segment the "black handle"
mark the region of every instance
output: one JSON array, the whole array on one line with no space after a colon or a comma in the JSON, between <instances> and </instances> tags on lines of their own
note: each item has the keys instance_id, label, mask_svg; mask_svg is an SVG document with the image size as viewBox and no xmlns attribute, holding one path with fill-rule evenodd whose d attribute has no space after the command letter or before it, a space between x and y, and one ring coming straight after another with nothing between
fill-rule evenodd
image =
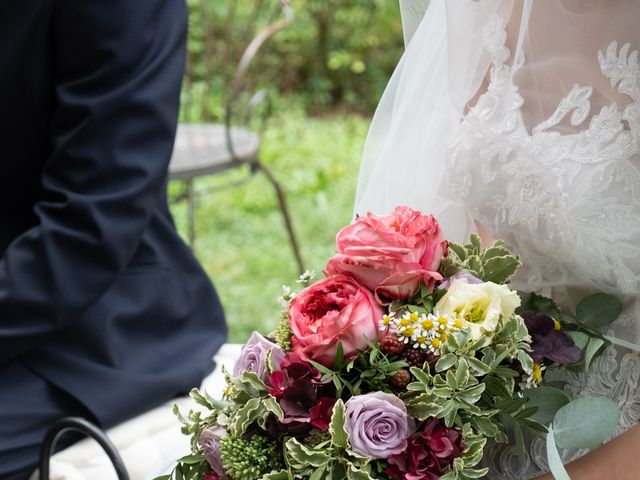
<instances>
[{"instance_id":1,"label":"black handle","mask_svg":"<svg viewBox=\"0 0 640 480\"><path fill-rule=\"evenodd\" d=\"M129 480L129 476L123 461L115 447L104 432L98 427L85 419L77 417L65 417L54 423L48 430L45 435L40 452L39 480L49 480L49 471L50 457L54 452L56 444L65 433L73 431L94 439L102 448L110 459L119 480Z\"/></svg>"}]
</instances>

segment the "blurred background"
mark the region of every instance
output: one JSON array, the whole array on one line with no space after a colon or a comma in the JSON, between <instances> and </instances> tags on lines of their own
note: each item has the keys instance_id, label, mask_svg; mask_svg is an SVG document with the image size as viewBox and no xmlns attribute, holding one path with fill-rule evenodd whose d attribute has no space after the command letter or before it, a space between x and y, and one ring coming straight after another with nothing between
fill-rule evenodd
<instances>
[{"instance_id":1,"label":"blurred background","mask_svg":"<svg viewBox=\"0 0 640 480\"><path fill-rule=\"evenodd\" d=\"M403 50L401 22L397 0L290 0L290 6L294 14L292 22L269 38L252 60L241 90L251 92L262 88L266 95L259 117L267 120L254 127L262 132L260 159L283 186L305 266L320 273L328 258L333 254L335 233L351 220L359 161L371 115ZM266 332L278 323L280 307L277 300L283 284L297 287L298 268L284 227L276 193L264 175L250 175L241 168L210 176L200 176L194 180L195 253L215 284L224 306L230 330L229 342L244 342L253 328ZM239 60L251 40L282 14L279 3L257 0L187 0L190 12L187 69L183 85L181 123L222 123ZM172 213L184 238L189 238L188 204L182 195L184 182L171 181Z\"/></svg>"}]
</instances>

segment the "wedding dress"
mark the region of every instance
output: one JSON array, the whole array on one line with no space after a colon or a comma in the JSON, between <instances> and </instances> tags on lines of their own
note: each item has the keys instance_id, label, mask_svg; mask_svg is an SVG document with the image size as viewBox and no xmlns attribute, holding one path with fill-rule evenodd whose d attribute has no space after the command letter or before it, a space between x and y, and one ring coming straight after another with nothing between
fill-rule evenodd
<instances>
[{"instance_id":1,"label":"wedding dress","mask_svg":"<svg viewBox=\"0 0 640 480\"><path fill-rule=\"evenodd\" d=\"M521 256L524 265L513 284L518 288L548 294L569 310L587 293L599 291L616 295L626 303L622 316L607 333L613 344L584 375L565 373L555 379L577 395L601 396L616 400L622 411L616 435L636 424L640 418L640 90L639 41L640 2L583 0L432 0L424 16L425 0L401 0L407 49L382 98L367 139L358 186L356 213L385 213L401 203L435 214L448 238L463 242L472 231L500 239ZM485 461L491 468L488 479L534 478L547 470L544 438L533 438L522 469L514 448L499 446L488 450ZM565 463L587 452L563 451Z\"/></svg>"}]
</instances>

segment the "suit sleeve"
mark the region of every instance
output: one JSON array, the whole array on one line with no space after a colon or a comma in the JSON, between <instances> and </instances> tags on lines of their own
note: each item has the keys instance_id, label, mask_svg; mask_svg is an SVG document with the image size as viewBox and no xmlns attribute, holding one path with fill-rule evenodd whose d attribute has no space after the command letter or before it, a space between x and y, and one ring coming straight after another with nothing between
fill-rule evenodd
<instances>
[{"instance_id":1,"label":"suit sleeve","mask_svg":"<svg viewBox=\"0 0 640 480\"><path fill-rule=\"evenodd\" d=\"M54 5L52 21L52 39L55 98L57 105L51 124L51 153L42 172L42 196L34 208L40 223L14 240L0 260L0 365L33 348L50 334L72 321L105 292L129 263L162 196L176 128L181 80L183 72L187 13L183 0L52 0Z\"/></svg>"}]
</instances>

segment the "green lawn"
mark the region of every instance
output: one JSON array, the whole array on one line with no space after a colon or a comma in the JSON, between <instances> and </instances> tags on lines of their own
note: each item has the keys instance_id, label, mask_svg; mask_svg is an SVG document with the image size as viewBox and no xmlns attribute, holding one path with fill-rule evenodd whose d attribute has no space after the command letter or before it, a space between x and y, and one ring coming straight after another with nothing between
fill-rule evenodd
<instances>
[{"instance_id":1,"label":"green lawn","mask_svg":"<svg viewBox=\"0 0 640 480\"><path fill-rule=\"evenodd\" d=\"M284 284L296 286L296 267L279 211L275 194L269 183L259 174L236 188L223 188L227 184L244 176L237 172L202 179L197 182L197 189L212 189L199 198L197 210L197 231L196 254L215 284L225 309L230 331L229 342L243 342L254 328L266 333L277 323L280 308L276 300ZM337 113L322 117L307 117L295 102L284 102L268 124L262 148L262 158L282 183L287 193L291 212L307 268L320 272L335 249L334 242L336 232L350 221L359 162L369 120L353 114ZM181 203L171 207L181 234L186 235L186 207ZM174 191L180 186L172 183L170 190Z\"/></svg>"}]
</instances>

